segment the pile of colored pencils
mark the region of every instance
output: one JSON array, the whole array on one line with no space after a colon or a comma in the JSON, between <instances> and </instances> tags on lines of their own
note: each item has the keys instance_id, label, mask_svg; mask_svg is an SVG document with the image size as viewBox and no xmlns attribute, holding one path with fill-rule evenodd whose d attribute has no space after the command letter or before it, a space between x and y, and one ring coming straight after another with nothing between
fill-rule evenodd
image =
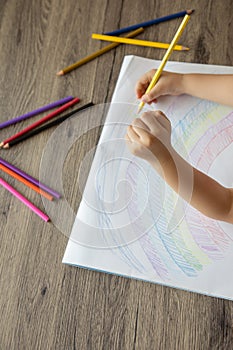
<instances>
[{"instance_id":1,"label":"pile of colored pencils","mask_svg":"<svg viewBox=\"0 0 233 350\"><path fill-rule=\"evenodd\" d=\"M47 105L39 108L30 112L15 118L4 122L0 124L0 129L2 129L35 116L41 113L60 106L56 110L50 113L39 120L33 123L19 132L12 136L11 136L0 143L0 147L5 149L10 147L22 141L28 137L28 133L35 129L39 126L45 123L69 108L79 102L81 100L78 98L74 98L71 96L67 97Z\"/></svg>"},{"instance_id":2,"label":"pile of colored pencils","mask_svg":"<svg viewBox=\"0 0 233 350\"><path fill-rule=\"evenodd\" d=\"M55 198L60 199L60 194L42 183L38 180L16 167L11 164L4 159L0 158L0 170L5 173L16 179L31 189L38 193L45 198L51 201ZM25 197L14 188L8 183L0 177L0 184L23 203L30 209L46 222L49 221L49 217L38 208Z\"/></svg>"},{"instance_id":3,"label":"pile of colored pencils","mask_svg":"<svg viewBox=\"0 0 233 350\"><path fill-rule=\"evenodd\" d=\"M60 76L64 75L86 63L100 56L118 46L123 43L124 44L137 45L142 46L153 47L163 49L169 49L169 43L154 42L142 40L137 40L131 39L134 37L142 33L146 27L168 21L177 18L183 17L186 15L191 15L195 10L186 10L176 13L144 22L133 25L110 32L105 33L105 35L97 34L92 34L92 38L111 42L112 43L99 50L91 54L61 70L56 75ZM190 48L180 45L175 45L173 50L186 51ZM128 33L125 37L121 37L118 35Z\"/></svg>"},{"instance_id":4,"label":"pile of colored pencils","mask_svg":"<svg viewBox=\"0 0 233 350\"><path fill-rule=\"evenodd\" d=\"M33 123L16 134L8 138L1 142L0 147L7 149L52 127L61 123L76 113L93 105L93 103L91 102L60 117L54 120L50 121L52 119L80 101L80 98L73 98L72 95L64 98L47 105L15 118L6 121L0 124L0 129L3 129L9 126L20 122L44 112L57 107L59 107L39 120ZM37 180L0 157L0 170L6 174L14 178L42 196L50 201L55 198L60 199L60 194ZM0 177L0 184L46 222L49 221L49 217L38 208L8 183Z\"/></svg>"}]
</instances>

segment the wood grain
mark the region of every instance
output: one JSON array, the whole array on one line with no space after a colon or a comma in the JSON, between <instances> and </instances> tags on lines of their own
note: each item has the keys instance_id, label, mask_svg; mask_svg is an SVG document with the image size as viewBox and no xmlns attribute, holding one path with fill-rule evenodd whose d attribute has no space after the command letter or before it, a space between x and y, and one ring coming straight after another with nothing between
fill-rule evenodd
<instances>
[{"instance_id":1,"label":"wood grain","mask_svg":"<svg viewBox=\"0 0 233 350\"><path fill-rule=\"evenodd\" d=\"M46 224L0 187L0 237L1 243L0 266L0 281L1 285L0 302L1 325L0 330L0 349L6 350L43 349L75 350L86 349L124 349L128 350L175 349L180 350L233 349L233 302L218 299L161 286L63 265L61 262L68 239L52 223ZM105 0L38 0L0 0L0 122L70 94L81 97L83 104L92 100L96 103L110 102L124 55L132 54L160 60L165 52L161 50L122 45L84 66L63 77L56 77L56 72L106 44L91 39L91 32L101 33L132 24L190 8L195 8L195 13L182 37L181 43L191 48L190 52L173 52L172 60L190 62L229 65L233 65L233 24L231 0L188 1L130 0L109 1ZM1 156L38 178L41 156L52 131L46 132L5 152L1 151ZM65 192L72 208L76 210L81 199L77 183L72 182L72 173L79 167L86 152L95 146L100 134L100 129L96 128L81 137L79 144L72 148L67 157L65 171L66 177ZM170 42L179 23L179 19L146 29L148 30L138 38ZM13 185L43 210L43 203L37 195L16 182L4 176ZM26 126L26 122L1 131L1 140Z\"/></svg>"}]
</instances>

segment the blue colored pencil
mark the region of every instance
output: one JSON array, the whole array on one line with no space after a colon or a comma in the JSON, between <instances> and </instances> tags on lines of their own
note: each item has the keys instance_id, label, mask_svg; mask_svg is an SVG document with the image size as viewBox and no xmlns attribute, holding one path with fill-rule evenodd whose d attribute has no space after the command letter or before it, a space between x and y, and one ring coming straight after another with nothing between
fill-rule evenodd
<instances>
[{"instance_id":1,"label":"blue colored pencil","mask_svg":"<svg viewBox=\"0 0 233 350\"><path fill-rule=\"evenodd\" d=\"M173 14L159 18L144 22L127 27L117 30L111 32L103 33L106 35L112 35L110 36L118 35L134 30L141 27L146 27L151 25L156 24L170 20L181 17L185 16L186 14L190 15L194 10L187 10L183 11Z\"/></svg>"}]
</instances>

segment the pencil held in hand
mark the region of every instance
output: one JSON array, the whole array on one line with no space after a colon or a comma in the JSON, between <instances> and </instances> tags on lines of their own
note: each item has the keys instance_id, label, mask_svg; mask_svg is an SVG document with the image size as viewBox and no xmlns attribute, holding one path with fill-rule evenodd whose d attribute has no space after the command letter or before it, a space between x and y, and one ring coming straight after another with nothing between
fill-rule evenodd
<instances>
[{"instance_id":1,"label":"pencil held in hand","mask_svg":"<svg viewBox=\"0 0 233 350\"><path fill-rule=\"evenodd\" d=\"M149 85L146 91L146 93L150 92L151 90L155 85L160 77L165 66L171 54L174 49L174 47L178 41L182 34L190 18L190 15L185 15L185 16L176 33L170 45L163 58L159 67ZM144 105L144 102L141 101L139 105L138 112L139 113L142 109Z\"/></svg>"}]
</instances>

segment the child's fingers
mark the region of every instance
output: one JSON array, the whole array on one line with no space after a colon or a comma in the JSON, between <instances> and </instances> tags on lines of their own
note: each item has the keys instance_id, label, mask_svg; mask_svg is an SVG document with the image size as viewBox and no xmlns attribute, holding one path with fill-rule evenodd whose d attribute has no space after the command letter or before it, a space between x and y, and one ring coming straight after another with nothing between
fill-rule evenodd
<instances>
[{"instance_id":1,"label":"child's fingers","mask_svg":"<svg viewBox=\"0 0 233 350\"><path fill-rule=\"evenodd\" d=\"M157 83L155 87L149 92L145 94L141 97L141 101L145 103L149 103L154 101L155 99L156 101L158 97L162 95L162 90L159 88L158 83Z\"/></svg>"},{"instance_id":2,"label":"child's fingers","mask_svg":"<svg viewBox=\"0 0 233 350\"><path fill-rule=\"evenodd\" d=\"M137 127L143 129L148 132L150 131L149 127L145 124L141 118L135 118L132 123L133 128L134 127Z\"/></svg>"},{"instance_id":3,"label":"child's fingers","mask_svg":"<svg viewBox=\"0 0 233 350\"><path fill-rule=\"evenodd\" d=\"M136 96L139 99L144 95L146 90L149 85L149 82L147 83L138 82L135 88Z\"/></svg>"},{"instance_id":4,"label":"child's fingers","mask_svg":"<svg viewBox=\"0 0 233 350\"><path fill-rule=\"evenodd\" d=\"M155 70L151 70L143 75L137 83L135 89L137 97L137 98L141 98L144 95L147 88L148 87L155 72Z\"/></svg>"},{"instance_id":5,"label":"child's fingers","mask_svg":"<svg viewBox=\"0 0 233 350\"><path fill-rule=\"evenodd\" d=\"M134 130L138 135L140 139L146 139L144 138L148 137L148 133L150 133L150 131L149 127L145 124L141 118L135 118L132 124L132 126Z\"/></svg>"},{"instance_id":6,"label":"child's fingers","mask_svg":"<svg viewBox=\"0 0 233 350\"><path fill-rule=\"evenodd\" d=\"M147 125L147 126L151 133L152 133L158 130L161 126L157 121L156 118L156 112L152 112L152 111L150 112L146 112L142 114L141 118L145 125Z\"/></svg>"},{"instance_id":7,"label":"child's fingers","mask_svg":"<svg viewBox=\"0 0 233 350\"><path fill-rule=\"evenodd\" d=\"M138 123L138 124L133 123L132 127L135 132L138 136L138 142L139 142L148 138L148 136L150 133L149 129L148 128L147 126L146 128L144 124L143 126Z\"/></svg>"},{"instance_id":8,"label":"child's fingers","mask_svg":"<svg viewBox=\"0 0 233 350\"><path fill-rule=\"evenodd\" d=\"M131 124L127 129L127 134L130 142L138 142L140 141L140 137L139 136L133 128Z\"/></svg>"},{"instance_id":9,"label":"child's fingers","mask_svg":"<svg viewBox=\"0 0 233 350\"><path fill-rule=\"evenodd\" d=\"M155 132L156 132L162 127L166 129L170 128L170 122L166 116L160 111L157 111L153 112L146 112L140 117L150 130L152 133Z\"/></svg>"},{"instance_id":10,"label":"child's fingers","mask_svg":"<svg viewBox=\"0 0 233 350\"><path fill-rule=\"evenodd\" d=\"M155 116L157 121L165 128L167 129L170 128L171 122L170 124L170 120L167 117L162 111L158 110L154 112L153 112Z\"/></svg>"},{"instance_id":11,"label":"child's fingers","mask_svg":"<svg viewBox=\"0 0 233 350\"><path fill-rule=\"evenodd\" d=\"M150 92L146 93L142 96L141 97L142 102L147 103L154 101L152 100L157 100L160 96L168 94L168 90L169 88L167 80L165 79L165 75L162 75L157 82Z\"/></svg>"},{"instance_id":12,"label":"child's fingers","mask_svg":"<svg viewBox=\"0 0 233 350\"><path fill-rule=\"evenodd\" d=\"M157 99L154 99L149 102L146 103L149 105L151 105L153 103L157 103Z\"/></svg>"}]
</instances>

